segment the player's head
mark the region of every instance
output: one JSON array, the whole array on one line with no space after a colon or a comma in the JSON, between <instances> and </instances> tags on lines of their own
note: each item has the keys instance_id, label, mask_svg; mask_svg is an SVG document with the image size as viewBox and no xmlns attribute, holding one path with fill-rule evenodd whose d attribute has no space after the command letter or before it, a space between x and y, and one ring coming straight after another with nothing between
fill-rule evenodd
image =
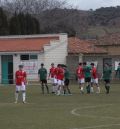
<instances>
[{"instance_id":1,"label":"player's head","mask_svg":"<svg viewBox=\"0 0 120 129\"><path fill-rule=\"evenodd\" d=\"M54 63L51 63L51 67L54 67Z\"/></svg>"},{"instance_id":2,"label":"player's head","mask_svg":"<svg viewBox=\"0 0 120 129\"><path fill-rule=\"evenodd\" d=\"M41 67L44 67L44 65L45 64L41 63Z\"/></svg>"},{"instance_id":3,"label":"player's head","mask_svg":"<svg viewBox=\"0 0 120 129\"><path fill-rule=\"evenodd\" d=\"M120 66L120 62L118 65Z\"/></svg>"},{"instance_id":4,"label":"player's head","mask_svg":"<svg viewBox=\"0 0 120 129\"><path fill-rule=\"evenodd\" d=\"M19 65L19 70L23 70L23 65Z\"/></svg>"},{"instance_id":5,"label":"player's head","mask_svg":"<svg viewBox=\"0 0 120 129\"><path fill-rule=\"evenodd\" d=\"M91 63L91 66L94 67L94 63Z\"/></svg>"},{"instance_id":6,"label":"player's head","mask_svg":"<svg viewBox=\"0 0 120 129\"><path fill-rule=\"evenodd\" d=\"M80 61L79 66L82 66L82 63Z\"/></svg>"},{"instance_id":7,"label":"player's head","mask_svg":"<svg viewBox=\"0 0 120 129\"><path fill-rule=\"evenodd\" d=\"M88 64L85 62L83 62L83 65L86 66Z\"/></svg>"},{"instance_id":8,"label":"player's head","mask_svg":"<svg viewBox=\"0 0 120 129\"><path fill-rule=\"evenodd\" d=\"M59 68L62 66L59 64L56 66Z\"/></svg>"}]
</instances>

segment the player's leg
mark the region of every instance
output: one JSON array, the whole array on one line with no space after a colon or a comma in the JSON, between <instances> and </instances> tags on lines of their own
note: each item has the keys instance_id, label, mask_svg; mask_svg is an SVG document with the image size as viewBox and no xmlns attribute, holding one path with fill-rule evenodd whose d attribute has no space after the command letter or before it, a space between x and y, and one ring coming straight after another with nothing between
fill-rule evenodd
<instances>
[{"instance_id":1,"label":"player's leg","mask_svg":"<svg viewBox=\"0 0 120 129\"><path fill-rule=\"evenodd\" d=\"M53 95L55 93L55 89L54 78L51 78L52 90Z\"/></svg>"},{"instance_id":2,"label":"player's leg","mask_svg":"<svg viewBox=\"0 0 120 129\"><path fill-rule=\"evenodd\" d=\"M15 103L19 102L18 101L20 89L20 86L16 86L15 97Z\"/></svg>"},{"instance_id":3,"label":"player's leg","mask_svg":"<svg viewBox=\"0 0 120 129\"><path fill-rule=\"evenodd\" d=\"M79 80L81 81L79 82L80 84L80 90L83 95L84 91L84 87L85 79L83 78Z\"/></svg>"},{"instance_id":4,"label":"player's leg","mask_svg":"<svg viewBox=\"0 0 120 129\"><path fill-rule=\"evenodd\" d=\"M42 94L44 94L44 84L43 80L41 80L41 84Z\"/></svg>"},{"instance_id":5,"label":"player's leg","mask_svg":"<svg viewBox=\"0 0 120 129\"><path fill-rule=\"evenodd\" d=\"M26 86L24 85L21 86L22 95L22 99L23 103L26 103Z\"/></svg>"},{"instance_id":6,"label":"player's leg","mask_svg":"<svg viewBox=\"0 0 120 129\"><path fill-rule=\"evenodd\" d=\"M69 95L71 95L71 92L69 86L69 82L70 82L68 78L66 87Z\"/></svg>"},{"instance_id":7,"label":"player's leg","mask_svg":"<svg viewBox=\"0 0 120 129\"><path fill-rule=\"evenodd\" d=\"M96 93L100 93L100 87L98 82L98 78L97 77L94 81L95 84L97 89Z\"/></svg>"},{"instance_id":8,"label":"player's leg","mask_svg":"<svg viewBox=\"0 0 120 129\"><path fill-rule=\"evenodd\" d=\"M64 94L66 94L67 86L67 79L65 79L64 84L63 88L64 86Z\"/></svg>"},{"instance_id":9,"label":"player's leg","mask_svg":"<svg viewBox=\"0 0 120 129\"><path fill-rule=\"evenodd\" d=\"M91 90L90 88L92 94L93 92L94 94L94 79L91 79Z\"/></svg>"},{"instance_id":10,"label":"player's leg","mask_svg":"<svg viewBox=\"0 0 120 129\"><path fill-rule=\"evenodd\" d=\"M58 80L58 84L57 95L60 95L61 91L61 80Z\"/></svg>"},{"instance_id":11,"label":"player's leg","mask_svg":"<svg viewBox=\"0 0 120 129\"><path fill-rule=\"evenodd\" d=\"M58 86L58 82L56 78L54 78L54 88L55 94L57 94Z\"/></svg>"},{"instance_id":12,"label":"player's leg","mask_svg":"<svg viewBox=\"0 0 120 129\"><path fill-rule=\"evenodd\" d=\"M90 94L91 84L91 78L86 78L86 82L87 84L86 88L87 90L87 94Z\"/></svg>"},{"instance_id":13,"label":"player's leg","mask_svg":"<svg viewBox=\"0 0 120 129\"><path fill-rule=\"evenodd\" d=\"M106 94L109 94L110 88L110 80L106 80L105 86L106 90Z\"/></svg>"},{"instance_id":14,"label":"player's leg","mask_svg":"<svg viewBox=\"0 0 120 129\"><path fill-rule=\"evenodd\" d=\"M49 88L47 84L47 80L44 80L44 81L46 88L48 95L49 93Z\"/></svg>"}]
</instances>

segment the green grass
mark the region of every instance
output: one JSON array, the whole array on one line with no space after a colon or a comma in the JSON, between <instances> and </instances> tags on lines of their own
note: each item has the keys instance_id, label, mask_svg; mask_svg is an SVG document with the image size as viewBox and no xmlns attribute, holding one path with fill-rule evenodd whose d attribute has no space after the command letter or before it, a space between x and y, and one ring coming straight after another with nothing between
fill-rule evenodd
<instances>
[{"instance_id":1,"label":"green grass","mask_svg":"<svg viewBox=\"0 0 120 129\"><path fill-rule=\"evenodd\" d=\"M120 125L116 125L116 124L120 124L120 88L119 84L114 84L111 89L111 93L108 95L105 94L104 88L102 85L102 93L100 94L93 94L89 95L85 94L83 95L79 94L79 90L77 85L71 85L71 87L73 95L71 96L64 96L46 95L48 94L42 95L41 92L40 86L28 86L27 91L27 99L28 103L23 105L20 101L18 104L14 104L14 86L1 86L0 89L0 129L120 129ZM76 112L78 116L71 114L72 110L77 108ZM82 128L84 127L92 127L90 128ZM107 125L106 127L101 125Z\"/></svg>"}]
</instances>

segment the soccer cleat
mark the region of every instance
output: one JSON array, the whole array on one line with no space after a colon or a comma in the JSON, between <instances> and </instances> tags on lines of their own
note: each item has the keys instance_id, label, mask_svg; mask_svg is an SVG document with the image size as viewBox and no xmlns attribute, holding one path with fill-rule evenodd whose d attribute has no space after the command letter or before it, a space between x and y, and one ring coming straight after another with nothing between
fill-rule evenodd
<instances>
[{"instance_id":1,"label":"soccer cleat","mask_svg":"<svg viewBox=\"0 0 120 129\"><path fill-rule=\"evenodd\" d=\"M26 101L23 101L23 104L26 104Z\"/></svg>"}]
</instances>

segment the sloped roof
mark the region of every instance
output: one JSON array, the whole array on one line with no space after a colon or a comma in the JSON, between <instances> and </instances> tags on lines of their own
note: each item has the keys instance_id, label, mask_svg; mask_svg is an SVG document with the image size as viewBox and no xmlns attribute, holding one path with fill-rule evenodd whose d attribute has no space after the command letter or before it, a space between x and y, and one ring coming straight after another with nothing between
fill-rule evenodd
<instances>
[{"instance_id":1,"label":"sloped roof","mask_svg":"<svg viewBox=\"0 0 120 129\"><path fill-rule=\"evenodd\" d=\"M29 38L0 38L0 52L15 52L30 51L43 51L44 46L46 45L50 45L50 41L53 40L58 40L59 38L59 36L52 36L54 37L50 36L52 37L39 37L35 38L37 37Z\"/></svg>"},{"instance_id":2,"label":"sloped roof","mask_svg":"<svg viewBox=\"0 0 120 129\"><path fill-rule=\"evenodd\" d=\"M79 54L80 53L87 54L91 53L89 54L95 54L93 53L98 54L103 53L107 53L107 51L105 49L95 46L95 43L93 41L83 40L80 39L75 37L71 37L70 39L69 37L68 48L68 53L71 54Z\"/></svg>"},{"instance_id":3,"label":"sloped roof","mask_svg":"<svg viewBox=\"0 0 120 129\"><path fill-rule=\"evenodd\" d=\"M120 45L120 33L112 33L114 34L109 34L105 36L104 36L97 40L97 45L104 45L102 46L109 45Z\"/></svg>"}]
</instances>

